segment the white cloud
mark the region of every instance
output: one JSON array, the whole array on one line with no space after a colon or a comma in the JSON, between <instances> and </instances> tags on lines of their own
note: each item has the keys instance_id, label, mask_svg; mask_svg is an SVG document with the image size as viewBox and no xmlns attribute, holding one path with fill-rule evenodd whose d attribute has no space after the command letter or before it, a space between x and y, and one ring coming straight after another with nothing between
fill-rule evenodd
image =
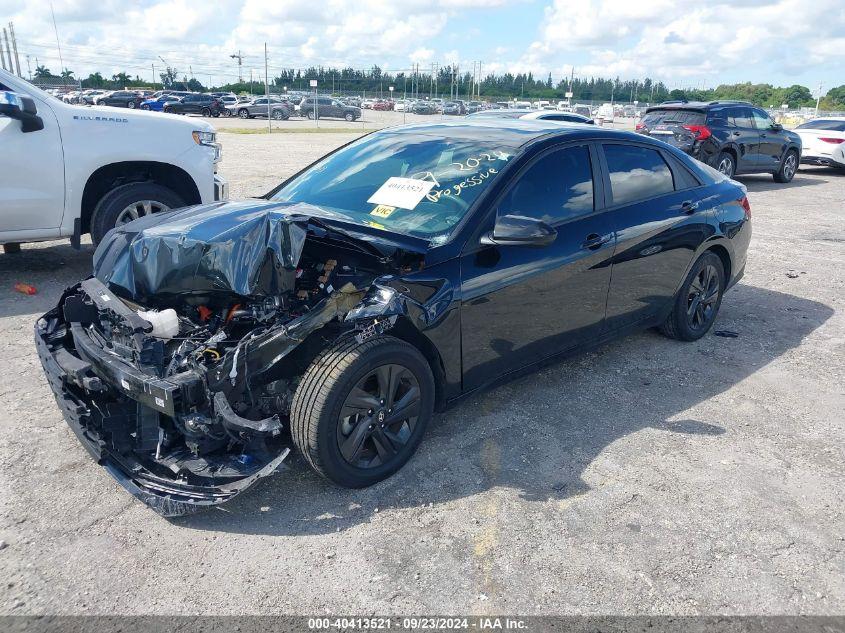
<instances>
[{"instance_id":1,"label":"white cloud","mask_svg":"<svg viewBox=\"0 0 845 633\"><path fill-rule=\"evenodd\" d=\"M637 2L626 0L585 0L575 3L564 0L555 0L547 9L538 37L515 65L537 71L561 66L575 52L588 55L589 61L576 69L580 75L618 75L631 79L647 75L675 82L690 77L711 78L711 84L717 82L720 75L741 66L760 74L761 69L771 70L774 65L782 72L805 72L811 64L841 64L845 62L845 49L840 35L845 24L845 4L840 0L758 0L754 2L736 2L732 0L688 0Z\"/></svg>"}]
</instances>

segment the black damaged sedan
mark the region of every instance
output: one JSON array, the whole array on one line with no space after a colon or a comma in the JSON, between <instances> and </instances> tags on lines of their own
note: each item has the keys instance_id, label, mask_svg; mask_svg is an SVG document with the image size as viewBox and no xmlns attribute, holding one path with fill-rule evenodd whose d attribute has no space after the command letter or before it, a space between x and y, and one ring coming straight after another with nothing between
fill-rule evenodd
<instances>
[{"instance_id":1,"label":"black damaged sedan","mask_svg":"<svg viewBox=\"0 0 845 633\"><path fill-rule=\"evenodd\" d=\"M658 327L668 336L689 342L705 335L715 321L724 292L743 275L751 229L745 188L668 145L635 134L539 121L468 121L395 127L363 137L319 160L259 200L210 204L148 216L114 229L101 242L94 256L94 276L66 290L56 307L37 321L35 338L46 375L67 421L89 453L134 495L165 516L172 516L226 501L275 470L293 448L322 476L344 487L363 487L389 477L411 458L432 415L461 397L563 356L643 328Z\"/></svg>"}]
</instances>

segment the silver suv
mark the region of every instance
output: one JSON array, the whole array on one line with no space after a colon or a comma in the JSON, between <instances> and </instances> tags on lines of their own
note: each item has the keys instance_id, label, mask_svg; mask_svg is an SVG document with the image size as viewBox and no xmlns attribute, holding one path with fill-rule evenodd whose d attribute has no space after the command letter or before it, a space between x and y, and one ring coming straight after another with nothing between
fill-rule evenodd
<instances>
[{"instance_id":1,"label":"silver suv","mask_svg":"<svg viewBox=\"0 0 845 633\"><path fill-rule=\"evenodd\" d=\"M243 119L258 117L267 117L269 109L271 118L277 120L287 120L290 116L292 109L293 109L290 103L274 97L260 97L246 103L240 103L230 106L234 114Z\"/></svg>"}]
</instances>

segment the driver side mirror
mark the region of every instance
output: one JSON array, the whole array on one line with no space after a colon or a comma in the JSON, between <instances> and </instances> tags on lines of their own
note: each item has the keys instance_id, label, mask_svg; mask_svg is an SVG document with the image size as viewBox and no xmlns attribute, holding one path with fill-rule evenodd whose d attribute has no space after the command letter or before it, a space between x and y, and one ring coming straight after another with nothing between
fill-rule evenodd
<instances>
[{"instance_id":1,"label":"driver side mirror","mask_svg":"<svg viewBox=\"0 0 845 633\"><path fill-rule=\"evenodd\" d=\"M541 247L549 245L555 241L558 232L551 226L540 220L524 216L512 215L499 216L492 232L482 236L480 243L487 245L495 245L530 246Z\"/></svg>"},{"instance_id":2,"label":"driver side mirror","mask_svg":"<svg viewBox=\"0 0 845 633\"><path fill-rule=\"evenodd\" d=\"M38 131L44 128L43 120L37 114L37 108L35 102L32 98L8 91L0 91L0 115L4 115L9 118L21 121L21 129L23 133Z\"/></svg>"},{"instance_id":3,"label":"driver side mirror","mask_svg":"<svg viewBox=\"0 0 845 633\"><path fill-rule=\"evenodd\" d=\"M783 125L776 122L772 124L771 129L777 132L779 132L783 130Z\"/></svg>"}]
</instances>

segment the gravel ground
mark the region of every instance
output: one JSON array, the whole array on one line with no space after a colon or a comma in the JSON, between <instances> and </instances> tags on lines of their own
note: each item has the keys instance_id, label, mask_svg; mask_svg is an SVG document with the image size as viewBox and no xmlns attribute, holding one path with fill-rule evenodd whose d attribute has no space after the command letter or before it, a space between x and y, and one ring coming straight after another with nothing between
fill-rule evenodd
<instances>
[{"instance_id":1,"label":"gravel ground","mask_svg":"<svg viewBox=\"0 0 845 633\"><path fill-rule=\"evenodd\" d=\"M19 256L0 256L0 349L6 368L0 393L0 613L27 614L279 613L762 614L842 614L845 610L845 524L843 350L845 346L845 174L806 168L786 187L765 176L745 178L753 210L754 232L746 279L726 296L715 330L735 331L736 339L710 335L692 345L670 341L651 331L633 336L470 399L435 419L417 455L398 475L367 490L351 491L331 487L294 456L287 471L262 482L223 508L172 521L162 519L136 501L89 459L62 419L45 382L30 338L34 319L54 304L62 288L89 273L91 246L78 253L61 241L27 246ZM231 180L233 197L256 195L328 150L355 137L346 133L257 135L225 134L222 173ZM10 292L17 280L33 284L40 292L30 297Z\"/></svg>"}]
</instances>

